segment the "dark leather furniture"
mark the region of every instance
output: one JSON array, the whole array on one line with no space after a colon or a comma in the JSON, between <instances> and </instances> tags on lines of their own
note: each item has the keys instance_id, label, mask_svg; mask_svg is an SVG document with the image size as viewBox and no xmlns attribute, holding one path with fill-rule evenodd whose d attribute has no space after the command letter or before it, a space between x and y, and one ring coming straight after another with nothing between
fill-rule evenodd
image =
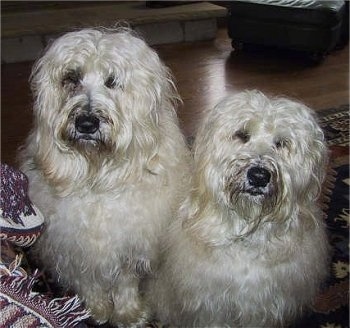
<instances>
[{"instance_id":1,"label":"dark leather furniture","mask_svg":"<svg viewBox=\"0 0 350 328\"><path fill-rule=\"evenodd\" d=\"M228 32L234 48L239 49L245 44L254 44L279 47L302 51L307 53L317 60L321 59L336 46L345 24L344 20L348 18L348 13L346 8L345 1L335 0L336 1L294 0L247 0L243 1L232 1L230 5L228 24Z\"/></svg>"}]
</instances>

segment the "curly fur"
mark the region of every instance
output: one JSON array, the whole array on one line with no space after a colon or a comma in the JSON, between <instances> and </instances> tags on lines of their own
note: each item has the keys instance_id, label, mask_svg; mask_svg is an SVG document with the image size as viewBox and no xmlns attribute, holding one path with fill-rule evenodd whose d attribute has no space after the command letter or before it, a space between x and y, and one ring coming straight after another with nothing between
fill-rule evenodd
<instances>
[{"instance_id":1,"label":"curly fur","mask_svg":"<svg viewBox=\"0 0 350 328\"><path fill-rule=\"evenodd\" d=\"M22 169L30 179L30 196L46 216L47 228L35 249L46 266L56 274L60 283L78 293L97 321L123 325L133 325L147 321L148 311L142 295L142 283L153 271L157 264L159 245L159 237L176 209L185 190L188 179L188 151L178 125L175 108L179 98L170 74L155 52L126 27L113 30L86 29L65 34L51 44L41 59L34 65L31 77L31 85L34 96L34 126L22 151ZM85 117L97 123L98 129L86 132L78 127L78 120Z\"/></svg>"},{"instance_id":2,"label":"curly fur","mask_svg":"<svg viewBox=\"0 0 350 328\"><path fill-rule=\"evenodd\" d=\"M328 247L323 221L323 215L317 204L327 162L327 152L322 131L318 125L311 110L304 105L284 98L270 98L257 91L247 91L226 98L205 115L196 137L194 148L194 174L191 193L182 205L178 217L165 239L168 244L158 277L151 284L154 293L151 300L155 309L155 314L164 322L175 326L218 327L228 326L243 327L282 326L294 320L313 299L327 272Z\"/></svg>"}]
</instances>

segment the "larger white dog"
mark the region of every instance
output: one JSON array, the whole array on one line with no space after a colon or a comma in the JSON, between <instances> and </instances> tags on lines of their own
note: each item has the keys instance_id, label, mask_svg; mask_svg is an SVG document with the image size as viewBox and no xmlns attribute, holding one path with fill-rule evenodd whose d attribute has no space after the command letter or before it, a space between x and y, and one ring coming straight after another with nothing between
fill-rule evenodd
<instances>
[{"instance_id":1,"label":"larger white dog","mask_svg":"<svg viewBox=\"0 0 350 328\"><path fill-rule=\"evenodd\" d=\"M222 327L226 326L245 327L277 326L286 324L300 314L305 305L311 305L320 283L327 273L327 243L322 214L316 203L325 174L327 155L323 134L310 110L302 104L282 98L269 98L256 90L227 97L206 115L197 135L194 149L195 171L192 192L181 208L179 218L166 238L168 246L160 274L154 285L153 303L158 317L164 322L180 327Z\"/></svg>"},{"instance_id":2,"label":"larger white dog","mask_svg":"<svg viewBox=\"0 0 350 328\"><path fill-rule=\"evenodd\" d=\"M187 149L179 128L174 106L179 98L168 70L161 62L156 53L128 29L120 28L113 31L87 29L69 33L57 39L34 66L31 79L35 102L34 107L35 125L22 152L23 160L22 168L30 179L30 196L46 216L48 226L36 248L44 264L57 274L60 283L72 289L80 295L98 322L109 321L114 324L133 325L144 322L149 315L142 296L142 282L157 264L159 237L170 219L187 187Z\"/></svg>"}]
</instances>

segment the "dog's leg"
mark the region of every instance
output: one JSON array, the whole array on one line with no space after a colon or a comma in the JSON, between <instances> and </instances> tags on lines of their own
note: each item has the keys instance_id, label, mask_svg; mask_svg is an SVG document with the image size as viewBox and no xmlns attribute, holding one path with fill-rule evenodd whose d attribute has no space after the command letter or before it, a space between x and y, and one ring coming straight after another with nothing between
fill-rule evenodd
<instances>
[{"instance_id":1,"label":"dog's leg","mask_svg":"<svg viewBox=\"0 0 350 328\"><path fill-rule=\"evenodd\" d=\"M110 317L113 310L113 303L109 296L109 291L102 289L100 285L88 283L83 285L86 287L80 286L80 290L78 293L82 298L84 300L85 306L91 313L92 317L98 324L102 324L108 321Z\"/></svg>"},{"instance_id":2,"label":"dog's leg","mask_svg":"<svg viewBox=\"0 0 350 328\"><path fill-rule=\"evenodd\" d=\"M112 292L112 297L114 304L114 311L111 317L110 322L114 324L118 325L118 327L143 327L146 322L148 318L148 314L147 307L145 303L139 293L139 287L140 279L131 273L124 273L120 275L118 281L118 285Z\"/></svg>"}]
</instances>

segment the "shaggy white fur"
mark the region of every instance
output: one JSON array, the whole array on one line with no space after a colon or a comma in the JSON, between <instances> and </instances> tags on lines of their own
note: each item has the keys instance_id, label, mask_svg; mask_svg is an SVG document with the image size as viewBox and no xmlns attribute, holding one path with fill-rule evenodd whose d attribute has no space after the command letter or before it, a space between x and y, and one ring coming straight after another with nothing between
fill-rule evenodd
<instances>
[{"instance_id":1,"label":"shaggy white fur","mask_svg":"<svg viewBox=\"0 0 350 328\"><path fill-rule=\"evenodd\" d=\"M22 169L30 179L30 196L47 218L47 229L37 244L35 250L45 265L56 274L60 283L78 293L97 321L129 326L146 322L149 311L142 295L142 283L153 271L157 264L159 248L159 237L173 215L188 187L188 151L177 121L175 106L179 98L170 74L155 52L127 28L119 28L114 30L86 29L66 34L54 41L43 56L33 67L31 85L35 100L34 107L35 122L22 153Z\"/></svg>"},{"instance_id":2,"label":"shaggy white fur","mask_svg":"<svg viewBox=\"0 0 350 328\"><path fill-rule=\"evenodd\" d=\"M247 91L226 98L206 114L197 134L194 149L194 173L192 191L181 207L178 218L172 226L165 240L168 245L159 274L150 287L154 292L151 296L156 315L162 322L181 327L195 326L200 327L267 327L284 325L296 318L306 306L311 304L321 282L327 274L328 246L323 221L323 215L316 202L326 173L327 153L323 134L311 110L302 104L283 98L269 98L257 91Z\"/></svg>"}]
</instances>

